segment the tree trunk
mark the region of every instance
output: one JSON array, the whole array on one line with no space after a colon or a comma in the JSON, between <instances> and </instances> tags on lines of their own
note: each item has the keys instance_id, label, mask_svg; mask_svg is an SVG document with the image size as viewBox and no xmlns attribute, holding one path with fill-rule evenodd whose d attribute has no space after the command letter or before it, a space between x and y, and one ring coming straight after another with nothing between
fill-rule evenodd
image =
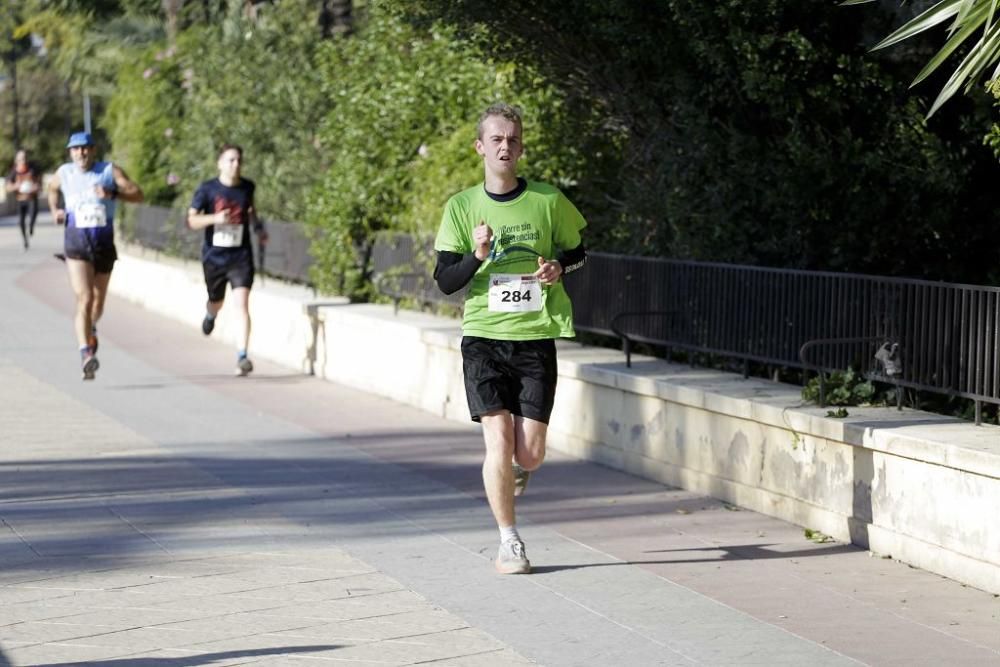
<instances>
[{"instance_id":1,"label":"tree trunk","mask_svg":"<svg viewBox=\"0 0 1000 667\"><path fill-rule=\"evenodd\" d=\"M319 20L322 36L326 38L338 35L350 35L353 31L352 0L321 0L321 10Z\"/></svg>"},{"instance_id":2,"label":"tree trunk","mask_svg":"<svg viewBox=\"0 0 1000 667\"><path fill-rule=\"evenodd\" d=\"M17 57L11 57L11 75L12 87L13 109L13 145L15 150L19 150L20 144L19 119L19 103L18 94L17 71Z\"/></svg>"},{"instance_id":3,"label":"tree trunk","mask_svg":"<svg viewBox=\"0 0 1000 667\"><path fill-rule=\"evenodd\" d=\"M178 24L179 14L184 0L161 0L161 5L164 16L168 46L175 47L178 28Z\"/></svg>"}]
</instances>

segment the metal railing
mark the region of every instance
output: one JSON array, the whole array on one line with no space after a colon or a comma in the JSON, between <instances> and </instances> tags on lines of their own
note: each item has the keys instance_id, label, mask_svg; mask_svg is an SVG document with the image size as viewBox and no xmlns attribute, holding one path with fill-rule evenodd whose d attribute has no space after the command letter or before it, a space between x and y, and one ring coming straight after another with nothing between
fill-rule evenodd
<instances>
[{"instance_id":1,"label":"metal railing","mask_svg":"<svg viewBox=\"0 0 1000 667\"><path fill-rule=\"evenodd\" d=\"M573 299L577 328L621 337L627 352L631 341L821 373L853 368L866 377L908 387L974 400L978 424L981 420L981 403L1000 404L1000 288L827 272L812 272L591 253L587 269L567 277L566 285Z\"/></svg>"},{"instance_id":2,"label":"metal railing","mask_svg":"<svg viewBox=\"0 0 1000 667\"><path fill-rule=\"evenodd\" d=\"M976 404L976 421L980 424L982 403L1000 404L1000 288L828 272L813 272L629 256L592 252L584 269L567 277L565 283L574 305L574 319L577 330L620 338L629 366L633 344L640 342L662 348L743 361L744 374L752 363L819 373L822 404L825 374L852 368L865 378L895 384L898 406L902 387L971 399ZM392 253L385 252L379 264L384 275L394 266L414 285L411 297L434 292L425 246L397 241ZM397 292L406 292L406 283L399 283Z\"/></svg>"},{"instance_id":3,"label":"metal railing","mask_svg":"<svg viewBox=\"0 0 1000 667\"><path fill-rule=\"evenodd\" d=\"M126 239L147 247L190 259L199 259L204 232L189 230L185 221L186 211L149 205L129 205L126 209L121 231ZM293 223L266 221L269 240L263 248L256 243L256 236L252 235L257 268L263 273L295 282L310 284L309 270L313 263L309 250L310 241L303 223Z\"/></svg>"},{"instance_id":4,"label":"metal railing","mask_svg":"<svg viewBox=\"0 0 1000 667\"><path fill-rule=\"evenodd\" d=\"M903 387L971 399L976 406L976 422L980 424L982 403L1000 404L1000 288L828 272L815 272L629 256L592 252L584 269L566 277L565 285L573 301L576 329L621 339L628 365L635 342L675 350L742 361L745 375L751 363L818 373L822 403L824 374L851 368L864 377ZM461 307L463 294L442 295L432 279L434 252L427 239L385 232L374 239L368 268L375 289L394 300L410 299L420 303ZM139 242L166 249L179 242L178 222L162 210L148 213L135 234ZM288 226L287 254L293 267L309 266L305 232ZM267 249L269 273L274 249L276 225L271 225L272 243ZM308 282L307 268L291 270L292 278ZM184 228L184 238L197 247L199 237Z\"/></svg>"},{"instance_id":5,"label":"metal railing","mask_svg":"<svg viewBox=\"0 0 1000 667\"><path fill-rule=\"evenodd\" d=\"M378 292L392 299L397 311L402 300L412 300L425 305L445 306L460 312L464 304L465 290L449 295L442 293L433 278L433 269L437 256L433 248L433 239L401 233L382 232L376 235L372 249L370 266L372 283Z\"/></svg>"}]
</instances>

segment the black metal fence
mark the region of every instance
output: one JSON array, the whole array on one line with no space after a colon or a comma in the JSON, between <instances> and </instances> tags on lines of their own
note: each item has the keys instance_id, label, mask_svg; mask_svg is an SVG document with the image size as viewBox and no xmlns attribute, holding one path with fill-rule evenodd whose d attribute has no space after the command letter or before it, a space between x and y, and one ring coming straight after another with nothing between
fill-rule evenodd
<instances>
[{"instance_id":1,"label":"black metal fence","mask_svg":"<svg viewBox=\"0 0 1000 667\"><path fill-rule=\"evenodd\" d=\"M201 233L188 229L185 220L185 212L175 209L142 205L124 207L121 224L121 232L127 240L138 243L145 247L169 253L178 256L191 259L200 258Z\"/></svg>"},{"instance_id":2,"label":"black metal fence","mask_svg":"<svg viewBox=\"0 0 1000 667\"><path fill-rule=\"evenodd\" d=\"M126 207L121 230L126 239L144 246L182 257L193 259L199 258L203 232L190 230L185 222L186 211L155 206L140 205ZM309 250L310 241L304 224L268 221L266 225L269 238L267 245L259 246L253 235L255 256L258 269L267 274L294 282L310 284L309 270L313 263Z\"/></svg>"},{"instance_id":3,"label":"black metal fence","mask_svg":"<svg viewBox=\"0 0 1000 667\"><path fill-rule=\"evenodd\" d=\"M999 288L849 274L774 269L591 253L589 267L566 278L579 328L622 337L627 350L630 341L641 341L666 347L806 370L831 371L854 368L867 377L921 390L927 390L975 400L979 422L981 402L1000 404L1000 292Z\"/></svg>"},{"instance_id":4,"label":"black metal fence","mask_svg":"<svg viewBox=\"0 0 1000 667\"><path fill-rule=\"evenodd\" d=\"M433 247L433 239L409 234L384 232L377 235L373 244L370 263L370 273L375 289L380 293L392 298L397 309L402 300L411 300L426 305L444 306L459 311L463 308L465 289L451 295L446 295L441 292L433 278L433 269L436 257Z\"/></svg>"},{"instance_id":5,"label":"black metal fence","mask_svg":"<svg viewBox=\"0 0 1000 667\"><path fill-rule=\"evenodd\" d=\"M744 370L752 362L822 374L852 368L867 378L974 400L979 424L982 403L1000 404L1000 288L827 272L813 272L638 257L593 252L585 268L567 277L565 284L573 300L576 329L620 338L629 364L633 342L744 361ZM374 240L368 269L377 290L395 299L461 307L462 295L441 295L431 276L435 256L429 241L402 234L381 234ZM272 225L267 255L267 271L308 283L308 243L302 226ZM184 244L169 211L141 207L135 238L141 243L167 249L197 247L198 235L183 229Z\"/></svg>"}]
</instances>

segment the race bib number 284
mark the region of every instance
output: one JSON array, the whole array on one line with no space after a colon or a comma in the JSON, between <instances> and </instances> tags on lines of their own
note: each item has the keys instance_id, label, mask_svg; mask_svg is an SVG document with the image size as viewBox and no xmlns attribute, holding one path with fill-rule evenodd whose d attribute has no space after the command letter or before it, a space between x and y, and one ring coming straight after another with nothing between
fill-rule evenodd
<instances>
[{"instance_id":1,"label":"race bib number 284","mask_svg":"<svg viewBox=\"0 0 1000 667\"><path fill-rule=\"evenodd\" d=\"M534 275L508 274L492 274L489 279L489 287L488 309L493 312L533 312L542 310L542 293L540 281Z\"/></svg>"}]
</instances>

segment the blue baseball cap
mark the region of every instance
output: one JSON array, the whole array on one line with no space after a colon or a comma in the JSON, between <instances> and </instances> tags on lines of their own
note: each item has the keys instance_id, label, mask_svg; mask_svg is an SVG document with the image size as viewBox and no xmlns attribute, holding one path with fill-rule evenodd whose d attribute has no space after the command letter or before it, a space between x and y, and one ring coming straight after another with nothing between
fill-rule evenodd
<instances>
[{"instance_id":1,"label":"blue baseball cap","mask_svg":"<svg viewBox=\"0 0 1000 667\"><path fill-rule=\"evenodd\" d=\"M70 148L84 146L92 146L94 143L91 134L87 132L78 132L71 135L65 148Z\"/></svg>"}]
</instances>

